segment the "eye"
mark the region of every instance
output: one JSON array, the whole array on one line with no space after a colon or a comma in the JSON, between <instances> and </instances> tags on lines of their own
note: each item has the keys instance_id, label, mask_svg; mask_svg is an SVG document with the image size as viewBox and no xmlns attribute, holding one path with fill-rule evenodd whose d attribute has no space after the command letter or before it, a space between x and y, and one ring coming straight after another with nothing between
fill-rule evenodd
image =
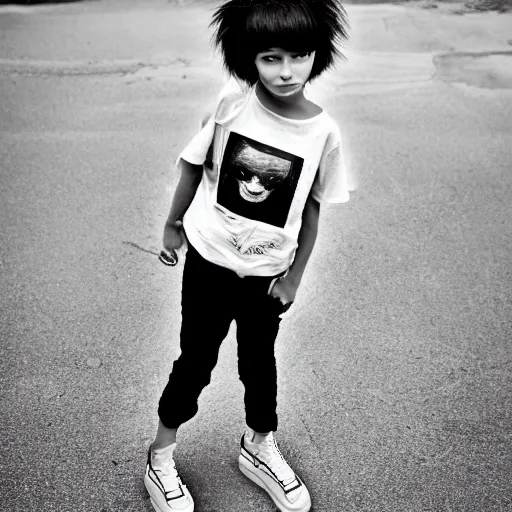
<instances>
[{"instance_id":1,"label":"eye","mask_svg":"<svg viewBox=\"0 0 512 512\"><path fill-rule=\"evenodd\" d=\"M246 170L242 168L238 168L240 169L236 169L235 177L240 180L243 181L250 181L252 177L251 173L250 173Z\"/></svg>"},{"instance_id":2,"label":"eye","mask_svg":"<svg viewBox=\"0 0 512 512\"><path fill-rule=\"evenodd\" d=\"M274 188L278 185L283 181L283 176L273 175L275 176L269 175L271 176L263 176L260 180L264 187L268 189L269 188Z\"/></svg>"},{"instance_id":3,"label":"eye","mask_svg":"<svg viewBox=\"0 0 512 512\"><path fill-rule=\"evenodd\" d=\"M304 53L300 53L293 55L293 58L296 60L305 60L309 58L311 54L311 52L302 52Z\"/></svg>"},{"instance_id":4,"label":"eye","mask_svg":"<svg viewBox=\"0 0 512 512\"><path fill-rule=\"evenodd\" d=\"M275 62L280 59L278 58L280 57L269 55L265 56L263 56L262 59L263 61L271 63Z\"/></svg>"}]
</instances>

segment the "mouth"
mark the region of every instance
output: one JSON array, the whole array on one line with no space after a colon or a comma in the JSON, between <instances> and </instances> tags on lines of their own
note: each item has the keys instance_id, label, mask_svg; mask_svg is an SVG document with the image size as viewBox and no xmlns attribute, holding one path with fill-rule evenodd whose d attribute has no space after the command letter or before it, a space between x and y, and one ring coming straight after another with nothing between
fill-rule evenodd
<instances>
[{"instance_id":1,"label":"mouth","mask_svg":"<svg viewBox=\"0 0 512 512\"><path fill-rule=\"evenodd\" d=\"M281 90L286 91L293 90L298 87L300 87L300 84L287 84L285 85L278 85L277 87Z\"/></svg>"},{"instance_id":2,"label":"mouth","mask_svg":"<svg viewBox=\"0 0 512 512\"><path fill-rule=\"evenodd\" d=\"M264 201L269 195L269 191L265 189L254 191L249 190L243 182L239 182L239 192L242 198L249 202L256 203Z\"/></svg>"}]
</instances>

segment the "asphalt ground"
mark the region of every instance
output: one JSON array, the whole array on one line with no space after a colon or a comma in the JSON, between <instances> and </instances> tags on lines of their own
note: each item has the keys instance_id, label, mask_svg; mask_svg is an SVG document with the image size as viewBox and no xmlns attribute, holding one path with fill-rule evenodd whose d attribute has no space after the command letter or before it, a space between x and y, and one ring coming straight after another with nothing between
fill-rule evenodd
<instances>
[{"instance_id":1,"label":"asphalt ground","mask_svg":"<svg viewBox=\"0 0 512 512\"><path fill-rule=\"evenodd\" d=\"M512 511L511 385L512 264L512 130L510 14L454 14L461 6L446 4L430 10L421 5L348 6L353 31L347 60L310 90L340 123L355 191L349 204L322 207L319 238L296 302L284 320L277 345L280 425L277 438L287 459L309 486L316 512L365 511ZM119 512L152 510L142 482L146 451L155 431L157 402L178 349L181 264L170 270L157 261L161 234L177 175L171 163L198 126L198 119L211 107L222 78L218 60L208 48L210 6L150 2L88 2L69 5L0 8L0 189L1 489L0 511ZM274 512L269 497L238 473L237 448L244 425L242 387L237 378L234 326L224 344L211 384L201 396L199 414L180 430L176 462L196 501L196 512Z\"/></svg>"}]
</instances>

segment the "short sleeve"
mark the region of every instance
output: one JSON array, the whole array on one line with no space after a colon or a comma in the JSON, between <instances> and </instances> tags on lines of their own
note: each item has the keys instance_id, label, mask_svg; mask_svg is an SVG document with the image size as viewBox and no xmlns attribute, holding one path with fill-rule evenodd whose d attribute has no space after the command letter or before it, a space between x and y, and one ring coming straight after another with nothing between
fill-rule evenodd
<instances>
[{"instance_id":1,"label":"short sleeve","mask_svg":"<svg viewBox=\"0 0 512 512\"><path fill-rule=\"evenodd\" d=\"M337 127L329 135L312 188L312 197L319 202L330 203L343 203L349 201L349 189L347 172L340 133Z\"/></svg>"},{"instance_id":2,"label":"short sleeve","mask_svg":"<svg viewBox=\"0 0 512 512\"><path fill-rule=\"evenodd\" d=\"M176 161L176 166L179 162L182 159L194 165L202 165L206 159L208 150L213 139L215 127L215 116L211 115L208 120L197 134L192 139L179 155Z\"/></svg>"},{"instance_id":3,"label":"short sleeve","mask_svg":"<svg viewBox=\"0 0 512 512\"><path fill-rule=\"evenodd\" d=\"M240 83L231 77L224 85L218 96L215 110L201 129L192 139L179 155L176 161L176 166L181 159L193 164L198 165L202 165L205 161L214 136L216 123L223 124L236 114L248 96Z\"/></svg>"}]
</instances>

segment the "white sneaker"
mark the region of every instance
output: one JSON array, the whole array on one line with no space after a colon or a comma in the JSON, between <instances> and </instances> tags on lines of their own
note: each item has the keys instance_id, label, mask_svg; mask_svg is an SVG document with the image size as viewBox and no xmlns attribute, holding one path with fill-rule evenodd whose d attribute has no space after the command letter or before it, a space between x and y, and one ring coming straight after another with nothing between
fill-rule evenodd
<instances>
[{"instance_id":1,"label":"white sneaker","mask_svg":"<svg viewBox=\"0 0 512 512\"><path fill-rule=\"evenodd\" d=\"M308 490L300 478L294 473L281 454L271 432L262 443L253 443L254 432L249 430L242 436L239 463L240 469L248 478L268 492L275 504L281 512L308 512L311 507L311 500Z\"/></svg>"},{"instance_id":2,"label":"white sneaker","mask_svg":"<svg viewBox=\"0 0 512 512\"><path fill-rule=\"evenodd\" d=\"M184 512L193 512L194 508L193 500L188 490L181 480L176 468L173 458L173 453L177 443L175 443L165 449L153 454L149 447L144 482L147 490L150 496L155 511L160 512L171 512L175 511Z\"/></svg>"}]
</instances>

